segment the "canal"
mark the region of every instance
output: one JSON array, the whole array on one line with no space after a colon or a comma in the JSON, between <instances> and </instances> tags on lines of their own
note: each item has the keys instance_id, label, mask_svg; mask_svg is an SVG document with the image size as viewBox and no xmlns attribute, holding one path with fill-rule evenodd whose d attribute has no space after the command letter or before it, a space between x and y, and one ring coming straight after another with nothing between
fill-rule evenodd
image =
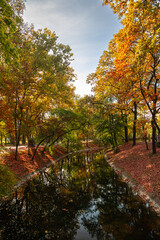
<instances>
[{"instance_id":1,"label":"canal","mask_svg":"<svg viewBox=\"0 0 160 240\"><path fill-rule=\"evenodd\" d=\"M17 191L11 199L1 203L0 208L0 239L5 240L42 240L46 239L65 240L89 240L93 239L98 240L139 240L160 239L160 219L140 200L138 196L134 196L130 188L121 180L107 163L101 153L93 154L88 154L81 153L64 159L42 173L27 183Z\"/></svg>"}]
</instances>

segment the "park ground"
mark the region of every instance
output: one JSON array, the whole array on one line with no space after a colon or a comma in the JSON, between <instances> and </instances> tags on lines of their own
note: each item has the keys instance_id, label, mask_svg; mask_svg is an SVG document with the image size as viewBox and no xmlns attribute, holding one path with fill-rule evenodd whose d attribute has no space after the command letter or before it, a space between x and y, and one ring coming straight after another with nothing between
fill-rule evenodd
<instances>
[{"instance_id":1,"label":"park ground","mask_svg":"<svg viewBox=\"0 0 160 240\"><path fill-rule=\"evenodd\" d=\"M138 142L133 148L131 143L124 144L120 146L120 151L116 155L111 152L107 153L107 160L111 166L113 166L116 171L126 182L130 184L134 191L140 193L141 197L146 201L148 201L148 198L156 201L156 206L151 200L150 205L160 214L160 154L160 148L157 148L157 154L152 155L151 150L151 144L149 144L149 150L147 150L144 142ZM46 151L44 155L41 155L41 148L37 153L33 161L31 161L31 157L29 157L27 153L27 149L25 146L20 148L18 157L18 161L14 159L14 149L10 148L4 153L1 152L0 161L0 165L4 165L8 167L16 176L18 180L20 180L36 170L45 167L49 163L54 162L58 158L66 154L65 149L59 146L55 146L55 151L51 157ZM91 145L90 148L95 147Z\"/></svg>"},{"instance_id":2,"label":"park ground","mask_svg":"<svg viewBox=\"0 0 160 240\"><path fill-rule=\"evenodd\" d=\"M149 143L149 150L147 150L144 142L137 142L136 146L132 147L132 143L128 143L120 146L120 152L116 154L110 153L107 156L107 160L112 167L114 168L118 175L119 175L131 186L135 193L137 193L145 201L160 215L160 148L157 148L157 153L153 155L151 148L151 143Z\"/></svg>"}]
</instances>

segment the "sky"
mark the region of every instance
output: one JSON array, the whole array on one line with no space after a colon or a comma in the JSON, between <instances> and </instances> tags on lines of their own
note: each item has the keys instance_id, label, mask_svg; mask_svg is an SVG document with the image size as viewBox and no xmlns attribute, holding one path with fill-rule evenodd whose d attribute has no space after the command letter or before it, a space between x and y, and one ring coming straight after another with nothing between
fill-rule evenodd
<instances>
[{"instance_id":1,"label":"sky","mask_svg":"<svg viewBox=\"0 0 160 240\"><path fill-rule=\"evenodd\" d=\"M71 65L74 69L78 80L75 81L76 90L75 92L81 96L87 95L91 95L91 86L86 83L86 79L89 73L95 72L99 60L104 50L107 50L109 41L112 39L114 34L116 34L121 27L120 21L118 19L117 15L113 14L112 9L108 6L102 6L102 0L26 0L26 8L24 12L24 21L34 25L35 29L42 29L47 28L55 32L58 37L58 41L66 45L69 45L72 50L74 60L72 61Z\"/></svg>"}]
</instances>

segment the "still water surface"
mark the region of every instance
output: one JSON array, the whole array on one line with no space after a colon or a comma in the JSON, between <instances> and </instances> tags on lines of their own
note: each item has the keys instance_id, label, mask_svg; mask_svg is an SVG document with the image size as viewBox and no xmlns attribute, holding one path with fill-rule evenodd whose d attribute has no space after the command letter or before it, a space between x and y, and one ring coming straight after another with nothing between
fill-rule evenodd
<instances>
[{"instance_id":1,"label":"still water surface","mask_svg":"<svg viewBox=\"0 0 160 240\"><path fill-rule=\"evenodd\" d=\"M17 193L13 198L6 203L2 203L0 207L0 239L5 240L42 240L46 239L65 240L138 240L160 239L160 219L147 208L144 205L137 196L133 196L132 191L127 186L115 173L108 165L101 154L95 156L87 154L87 155L83 154L67 158L60 162L29 182L22 188Z\"/></svg>"}]
</instances>

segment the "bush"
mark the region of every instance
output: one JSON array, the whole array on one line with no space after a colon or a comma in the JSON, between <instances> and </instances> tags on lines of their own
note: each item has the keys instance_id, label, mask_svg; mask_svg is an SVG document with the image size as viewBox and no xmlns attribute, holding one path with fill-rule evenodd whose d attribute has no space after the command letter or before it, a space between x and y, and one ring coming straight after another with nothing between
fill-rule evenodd
<instances>
[{"instance_id":1,"label":"bush","mask_svg":"<svg viewBox=\"0 0 160 240\"><path fill-rule=\"evenodd\" d=\"M160 142L157 142L157 147L159 147L160 149Z\"/></svg>"},{"instance_id":2,"label":"bush","mask_svg":"<svg viewBox=\"0 0 160 240\"><path fill-rule=\"evenodd\" d=\"M3 196L7 196L11 194L13 188L17 182L17 180L14 174L10 171L8 167L3 165L0 165L0 198L5 197Z\"/></svg>"}]
</instances>

